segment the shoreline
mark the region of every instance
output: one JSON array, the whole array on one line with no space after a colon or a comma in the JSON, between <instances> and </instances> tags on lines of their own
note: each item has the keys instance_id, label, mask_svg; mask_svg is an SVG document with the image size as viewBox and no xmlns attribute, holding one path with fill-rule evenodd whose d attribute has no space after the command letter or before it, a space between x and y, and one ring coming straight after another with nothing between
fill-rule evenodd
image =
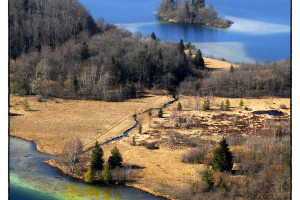
<instances>
[{"instance_id":1,"label":"shoreline","mask_svg":"<svg viewBox=\"0 0 300 200\"><path fill-rule=\"evenodd\" d=\"M178 21L174 19L160 16L158 16L158 19L164 21L175 23L192 24L196 24L209 27L213 28L217 28L226 29L230 28L232 24L233 24L235 23L229 20L220 18L220 19L224 20L228 22L227 26L222 25L218 24L208 23L210 22L204 23L200 22L186 21Z\"/></svg>"},{"instance_id":2,"label":"shoreline","mask_svg":"<svg viewBox=\"0 0 300 200\"><path fill-rule=\"evenodd\" d=\"M60 170L61 173L75 179L80 180L84 182L84 184L88 184L86 183L85 182L84 177L79 177L81 176L76 175L76 173L71 174L67 168L69 167L65 166L62 166L55 161L55 159L49 159L51 160L42 161L42 162L47 164L52 167L57 169ZM165 195L163 195L153 191L150 188L139 186L133 183L129 183L125 181L125 182L121 184L127 187L133 187L135 188L151 194L158 197L162 197L166 198L170 200L175 200L170 197L171 196ZM35 141L20 137L11 135L9 135L9 137L13 137L21 139L27 141L32 142L35 144L36 150L37 151L44 154L54 155L52 154L46 153L39 150ZM117 185L121 185L119 184L114 184ZM94 185L96 185L95 183Z\"/></svg>"}]
</instances>

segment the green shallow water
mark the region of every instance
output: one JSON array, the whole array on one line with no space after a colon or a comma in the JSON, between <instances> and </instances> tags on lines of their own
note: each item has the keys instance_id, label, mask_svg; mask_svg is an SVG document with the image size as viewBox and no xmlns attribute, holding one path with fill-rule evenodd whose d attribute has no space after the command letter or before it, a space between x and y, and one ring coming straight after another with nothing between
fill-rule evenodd
<instances>
[{"instance_id":1,"label":"green shallow water","mask_svg":"<svg viewBox=\"0 0 300 200\"><path fill-rule=\"evenodd\" d=\"M79 180L74 180L67 176L60 174L59 170L51 167L47 164L41 161L49 160L55 156L39 153L36 149L35 144L18 138L10 137L10 143L9 150L10 148L9 169L9 178L10 182L9 195L11 200L20 200L18 199L27 200L38 200L40 199L45 200L68 199L72 200L81 199L100 199L106 200L110 199L119 200L158 199L164 199L166 198L156 197L155 196L132 187L120 186L105 186L107 187L86 184ZM59 176L59 178L55 177Z\"/></svg>"}]
</instances>

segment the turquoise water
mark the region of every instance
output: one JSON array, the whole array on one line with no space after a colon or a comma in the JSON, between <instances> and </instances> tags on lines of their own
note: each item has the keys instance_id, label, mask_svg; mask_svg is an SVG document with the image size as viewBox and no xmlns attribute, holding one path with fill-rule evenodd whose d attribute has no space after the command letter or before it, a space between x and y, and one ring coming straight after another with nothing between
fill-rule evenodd
<instances>
[{"instance_id":1,"label":"turquoise water","mask_svg":"<svg viewBox=\"0 0 300 200\"><path fill-rule=\"evenodd\" d=\"M79 0L79 2L85 5L96 21L98 17L103 17L106 23L114 23L129 30L134 33L140 31L144 36L149 35L153 32L163 40L179 42L181 38L185 42L191 41L198 48L200 48L204 56L212 56L216 58L224 58L233 62L238 61L253 62L255 59L272 61L290 58L290 24L291 2L287 0L261 0L243 1L229 0L225 1L221 0L206 0L206 4L212 3L219 15L235 22L230 28L226 29L211 28L195 24L181 24L162 21L157 19L155 13L157 7L162 0L146 0L142 1L136 0L116 0L112 1L106 0Z\"/></svg>"},{"instance_id":2,"label":"turquoise water","mask_svg":"<svg viewBox=\"0 0 300 200\"><path fill-rule=\"evenodd\" d=\"M132 187L118 186L105 186L107 187L86 184L79 180L74 180L67 176L62 175L57 169L50 167L48 164L41 162L53 158L53 156L37 152L35 144L15 137L10 137L10 144L9 148L10 152L9 161L9 178L10 182L9 193L9 199L14 200L57 200L76 199L80 200L85 199L118 200L161 199L166 199L164 198L156 197L148 193L136 189Z\"/></svg>"}]
</instances>

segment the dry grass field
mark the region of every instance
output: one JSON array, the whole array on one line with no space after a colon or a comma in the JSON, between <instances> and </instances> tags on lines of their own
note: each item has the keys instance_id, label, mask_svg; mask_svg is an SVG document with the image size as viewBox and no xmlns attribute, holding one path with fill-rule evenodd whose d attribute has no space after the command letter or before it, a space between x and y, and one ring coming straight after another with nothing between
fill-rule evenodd
<instances>
[{"instance_id":1,"label":"dry grass field","mask_svg":"<svg viewBox=\"0 0 300 200\"><path fill-rule=\"evenodd\" d=\"M234 67L238 67L240 65L235 64L225 61L211 58L205 57L203 57L206 69L207 68L220 70L224 69L228 69L232 66L231 65ZM188 50L185 50L186 55L188 55ZM193 54L192 56L194 59L195 55L195 54ZM194 53L196 53L195 51Z\"/></svg>"},{"instance_id":2,"label":"dry grass field","mask_svg":"<svg viewBox=\"0 0 300 200\"><path fill-rule=\"evenodd\" d=\"M151 120L146 112L138 114L137 119L142 125L142 134L139 134L137 128L132 130L127 137L102 146L105 160L109 157L111 149L117 146L123 156L123 162L132 166L139 166L134 170L133 181L125 183L153 194L164 196L173 199L183 194L196 182L201 181L201 174L206 169L206 164L185 163L181 162L182 155L195 147L188 144L199 141L215 141L214 146L224 136L234 135L263 134L265 129L276 129L278 121L283 122L290 120L290 99L270 97L259 99L243 99L244 104L243 109L239 109L240 98L229 98L231 111L220 111L220 105L223 100L225 104L226 99L217 97L210 98L212 111L201 111L204 98L197 99L194 97L180 96L179 100L172 103L163 109L164 113L163 118L157 118L158 108L174 99L163 96L151 104L148 104L159 97L150 95L146 98L136 99L119 103L111 103L96 101L54 99L37 102L35 97L21 97L10 95L10 134L19 137L37 142L38 150L59 155L65 142L72 137L78 137L84 143L92 139L141 108L145 111L149 108L153 108ZM110 138L122 135L124 131L134 124L134 119L131 117L119 126L98 139L100 144ZM284 116L254 115L252 111L277 110L283 112ZM56 161L52 161L48 164L61 168L68 174L68 167L57 165ZM157 149L146 149L146 143L155 142ZM23 103L27 98L30 108L27 112L23 108ZM180 100L182 107L182 111L177 111L177 105ZM179 127L178 116L184 119L183 124ZM133 136L136 136L136 146L131 145ZM192 125L188 128L184 125L188 122ZM84 178L84 171L79 177ZM84 166L87 170L88 163ZM93 140L89 147L94 144ZM281 105L286 106L284 110ZM244 109L245 105L249 110ZM198 100L198 110L196 105ZM186 137L190 139L185 141Z\"/></svg>"},{"instance_id":3,"label":"dry grass field","mask_svg":"<svg viewBox=\"0 0 300 200\"><path fill-rule=\"evenodd\" d=\"M215 59L204 57L203 58L205 63L205 67L209 68L218 69L229 69L233 64L233 67L238 67L238 65L230 63L226 61L223 61Z\"/></svg>"},{"instance_id":4,"label":"dry grass field","mask_svg":"<svg viewBox=\"0 0 300 200\"><path fill-rule=\"evenodd\" d=\"M123 102L106 102L100 101L78 100L50 99L46 99L41 102L37 101L35 96L21 97L10 94L10 135L23 138L35 142L39 151L51 154L60 154L66 141L70 139L78 137L84 144L95 138L100 134L108 130L116 124L128 118L118 126L99 138L98 141L101 143L113 138L123 135L123 132L131 127L135 124L134 118L130 116L142 109L146 110L148 106L154 107L158 107L173 99L166 96L156 96L150 95L144 98L131 100ZM23 104L27 100L30 109L25 111ZM91 146L92 144L85 146L85 149Z\"/></svg>"},{"instance_id":5,"label":"dry grass field","mask_svg":"<svg viewBox=\"0 0 300 200\"><path fill-rule=\"evenodd\" d=\"M129 184L152 193L162 195L173 199L177 196L181 195L194 183L201 180L201 175L207 166L203 164L187 164L180 161L183 154L194 148L183 143L179 144L172 143L172 133L176 132L189 138L193 141L205 140L218 142L224 135L228 136L232 134L239 135L243 135L259 133L263 134L263 130L270 129L275 129L278 125L276 120L284 122L290 120L290 99L282 98L248 99L243 99L244 103L251 111L247 111L239 108L240 99L229 99L231 104L231 111L218 111L219 107L218 103L227 99L219 98L214 98L213 111L206 111L194 110L195 102L192 97L182 97L180 100L183 106L183 111L176 111L178 100L164 109L164 118L157 118L157 110L153 110L150 124L147 113L137 116L143 128L141 136L137 130L133 130L128 137L112 144L102 147L108 151L116 145L121 151L125 161L142 167L142 169L136 170L138 174L135 182ZM179 115L185 119L188 114L190 117L190 123L195 125L188 128L175 126L175 120L170 118L175 115ZM269 109L281 111L285 114L282 116L256 115L252 114L253 111L262 110L271 110ZM153 150L146 149L144 142L156 142L159 149ZM136 137L137 146L130 146L132 136ZM231 116L236 116L236 123L234 126L234 117L228 117L224 120L224 115ZM287 109L280 109L280 104L285 104ZM199 102L203 102L202 98Z\"/></svg>"}]
</instances>

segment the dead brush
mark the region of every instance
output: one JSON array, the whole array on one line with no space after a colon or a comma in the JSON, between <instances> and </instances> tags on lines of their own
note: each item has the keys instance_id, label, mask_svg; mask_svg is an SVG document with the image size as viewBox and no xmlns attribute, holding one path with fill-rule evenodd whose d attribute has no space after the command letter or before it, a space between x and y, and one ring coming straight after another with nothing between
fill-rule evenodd
<instances>
[{"instance_id":1,"label":"dead brush","mask_svg":"<svg viewBox=\"0 0 300 200\"><path fill-rule=\"evenodd\" d=\"M148 149L151 150L159 149L158 142L156 141L150 142L146 142L146 141L142 143L140 143Z\"/></svg>"},{"instance_id":2,"label":"dead brush","mask_svg":"<svg viewBox=\"0 0 300 200\"><path fill-rule=\"evenodd\" d=\"M196 148L198 149L193 149L184 154L182 154L181 158L181 162L186 163L203 163L203 160L206 153L206 150L201 148Z\"/></svg>"}]
</instances>

